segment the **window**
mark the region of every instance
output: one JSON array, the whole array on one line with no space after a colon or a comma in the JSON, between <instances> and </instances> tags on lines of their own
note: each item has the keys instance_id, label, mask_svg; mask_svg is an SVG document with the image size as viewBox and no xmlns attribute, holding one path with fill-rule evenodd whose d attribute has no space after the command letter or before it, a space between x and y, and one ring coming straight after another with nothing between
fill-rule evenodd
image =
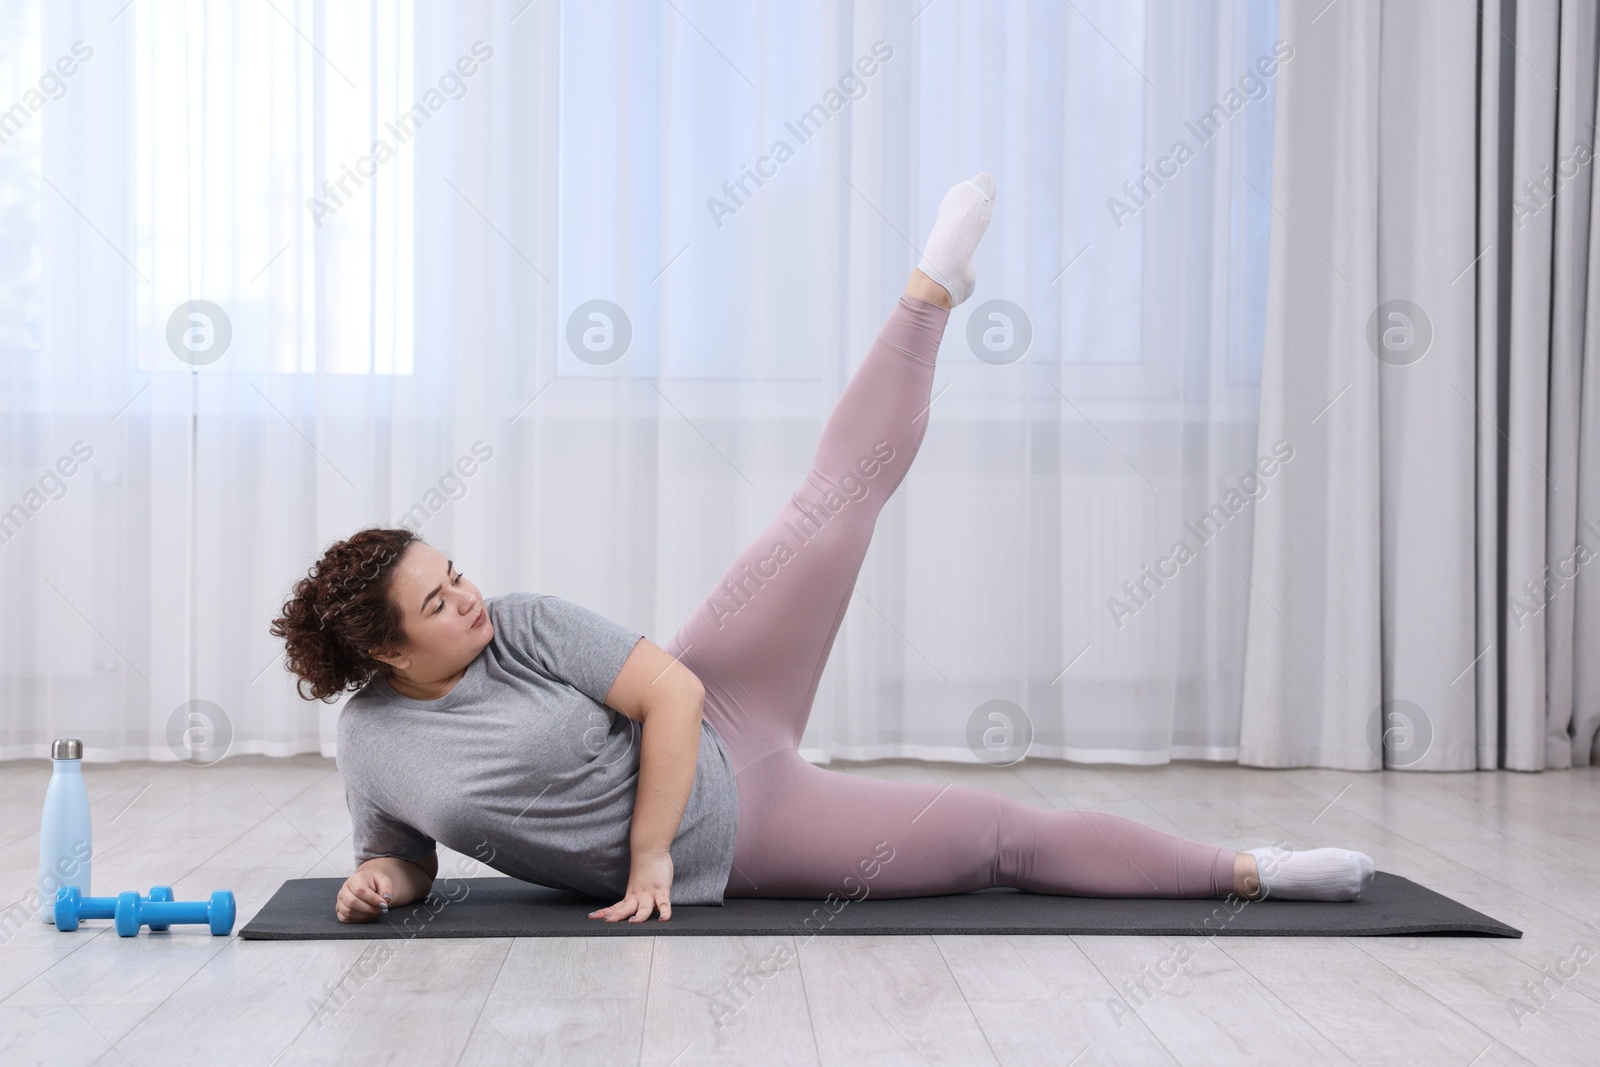
<instances>
[{"instance_id":1,"label":"window","mask_svg":"<svg viewBox=\"0 0 1600 1067\"><path fill-rule=\"evenodd\" d=\"M189 300L208 300L220 307L232 326L228 358L197 366L202 373L230 371L400 375L412 374L415 149L410 140L420 88L413 74L413 5L400 0L369 4L133 4L133 29L133 194L138 264L150 282L139 290L139 369L186 372L196 367L168 354L168 321Z\"/></svg>"}]
</instances>

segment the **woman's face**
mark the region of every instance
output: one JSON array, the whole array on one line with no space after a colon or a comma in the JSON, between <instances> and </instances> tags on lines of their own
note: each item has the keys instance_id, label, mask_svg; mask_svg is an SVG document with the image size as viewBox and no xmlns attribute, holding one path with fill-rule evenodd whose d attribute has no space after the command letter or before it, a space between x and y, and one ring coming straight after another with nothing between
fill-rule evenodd
<instances>
[{"instance_id":1,"label":"woman's face","mask_svg":"<svg viewBox=\"0 0 1600 1067\"><path fill-rule=\"evenodd\" d=\"M465 578L441 552L426 544L413 541L398 563L389 596L401 609L406 646L398 655L376 657L392 666L404 677L421 683L449 678L466 667L491 640L494 632L479 589Z\"/></svg>"}]
</instances>

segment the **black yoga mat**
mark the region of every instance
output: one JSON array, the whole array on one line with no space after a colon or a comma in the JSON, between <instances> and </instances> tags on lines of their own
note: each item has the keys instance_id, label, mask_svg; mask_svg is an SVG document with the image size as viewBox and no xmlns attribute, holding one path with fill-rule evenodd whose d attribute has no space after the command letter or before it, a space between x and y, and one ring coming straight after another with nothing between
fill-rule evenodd
<instances>
[{"instance_id":1,"label":"black yoga mat","mask_svg":"<svg viewBox=\"0 0 1600 1067\"><path fill-rule=\"evenodd\" d=\"M1071 934L1306 936L1457 935L1521 937L1520 931L1402 877L1380 871L1361 901L1336 903L1227 899L1115 899L1038 895L1005 888L933 897L821 901L728 898L723 906L674 906L670 921L610 922L586 918L588 912L613 904L504 877L457 878L438 883L427 899L396 909L370 923L346 924L335 919L334 903L343 878L288 880L240 932L241 938L267 940L474 937L685 935L712 936L776 935Z\"/></svg>"}]
</instances>

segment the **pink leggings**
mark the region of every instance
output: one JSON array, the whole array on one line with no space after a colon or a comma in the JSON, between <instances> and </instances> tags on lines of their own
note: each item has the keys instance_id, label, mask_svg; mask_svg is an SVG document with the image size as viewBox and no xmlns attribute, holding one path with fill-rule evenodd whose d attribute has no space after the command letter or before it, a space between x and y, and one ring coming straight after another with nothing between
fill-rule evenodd
<instances>
[{"instance_id":1,"label":"pink leggings","mask_svg":"<svg viewBox=\"0 0 1600 1067\"><path fill-rule=\"evenodd\" d=\"M937 350L950 312L931 303L903 295L840 398L823 431L813 464L798 491L737 559L667 646L706 686L704 714L730 750L737 777L738 831L726 896L820 899L828 895L898 897L949 894L1005 885L1032 892L1085 896L1212 897L1232 891L1235 851L1179 838L1113 814L1042 808L982 789L873 779L816 767L797 753L819 681L882 507L907 472L926 431Z\"/></svg>"}]
</instances>

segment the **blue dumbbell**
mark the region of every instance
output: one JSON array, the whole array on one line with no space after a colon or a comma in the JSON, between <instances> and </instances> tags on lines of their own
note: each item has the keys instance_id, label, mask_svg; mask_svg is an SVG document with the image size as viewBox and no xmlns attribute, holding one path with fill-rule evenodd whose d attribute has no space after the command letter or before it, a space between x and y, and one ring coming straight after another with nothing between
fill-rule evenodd
<instances>
[{"instance_id":1,"label":"blue dumbbell","mask_svg":"<svg viewBox=\"0 0 1600 1067\"><path fill-rule=\"evenodd\" d=\"M59 931L76 931L82 919L113 919L118 898L108 897L83 897L80 889L75 886L66 886L58 889L54 910L55 924ZM171 901L175 898L170 887L156 886L151 889L148 901ZM151 930L167 930L167 925L152 925Z\"/></svg>"},{"instance_id":2,"label":"blue dumbbell","mask_svg":"<svg viewBox=\"0 0 1600 1067\"><path fill-rule=\"evenodd\" d=\"M114 919L119 936L132 937L137 935L142 925L150 925L152 930L163 929L172 924L207 924L212 934L220 936L230 934L236 915L234 895L229 891L215 891L208 901L162 901L142 899L136 891L125 891L116 899Z\"/></svg>"}]
</instances>

